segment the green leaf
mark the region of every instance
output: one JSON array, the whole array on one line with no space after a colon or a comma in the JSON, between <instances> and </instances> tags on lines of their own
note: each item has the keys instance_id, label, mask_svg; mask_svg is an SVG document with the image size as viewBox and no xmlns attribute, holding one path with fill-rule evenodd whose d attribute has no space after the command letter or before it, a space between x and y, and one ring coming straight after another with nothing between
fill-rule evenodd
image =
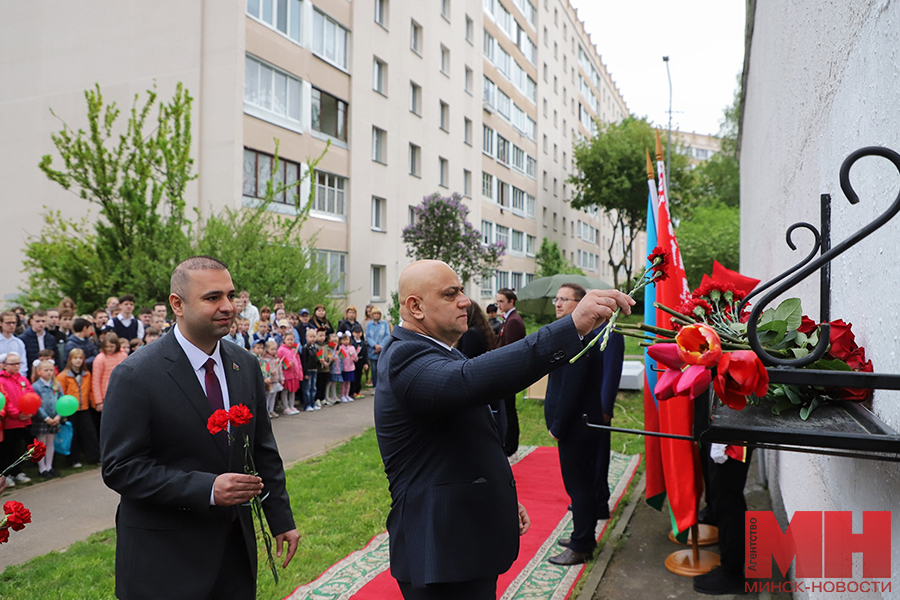
<instances>
[{"instance_id":1,"label":"green leaf","mask_svg":"<svg viewBox=\"0 0 900 600\"><path fill-rule=\"evenodd\" d=\"M813 397L809 405L803 407L800 411L800 415L802 420L807 420L812 412L820 405L819 397Z\"/></svg>"},{"instance_id":2,"label":"green leaf","mask_svg":"<svg viewBox=\"0 0 900 600\"><path fill-rule=\"evenodd\" d=\"M786 394L791 403L797 405L802 403L802 399L799 394L799 389L794 386L789 386L785 385L784 388Z\"/></svg>"},{"instance_id":3,"label":"green leaf","mask_svg":"<svg viewBox=\"0 0 900 600\"><path fill-rule=\"evenodd\" d=\"M791 298L782 302L775 310L774 320L786 321L788 330L795 330L801 325L802 319L802 310L800 298Z\"/></svg>"},{"instance_id":4,"label":"green leaf","mask_svg":"<svg viewBox=\"0 0 900 600\"><path fill-rule=\"evenodd\" d=\"M793 353L795 358L802 358L808 355L810 351L805 348L791 348L791 352Z\"/></svg>"},{"instance_id":5,"label":"green leaf","mask_svg":"<svg viewBox=\"0 0 900 600\"><path fill-rule=\"evenodd\" d=\"M843 361L836 359L829 360L825 359L819 359L808 368L824 370L851 371L853 370L848 364Z\"/></svg>"},{"instance_id":6,"label":"green leaf","mask_svg":"<svg viewBox=\"0 0 900 600\"><path fill-rule=\"evenodd\" d=\"M785 321L771 321L758 327L758 331L772 331L776 333L773 340L774 343L780 343L783 339L787 330L787 326Z\"/></svg>"},{"instance_id":7,"label":"green leaf","mask_svg":"<svg viewBox=\"0 0 900 600\"><path fill-rule=\"evenodd\" d=\"M799 331L795 331L796 335L795 340L796 345L800 347L807 345L809 341L809 337L805 334Z\"/></svg>"},{"instance_id":8,"label":"green leaf","mask_svg":"<svg viewBox=\"0 0 900 600\"><path fill-rule=\"evenodd\" d=\"M760 317L759 322L760 327L765 324L769 323L775 319L776 310L771 308L764 311Z\"/></svg>"},{"instance_id":9,"label":"green leaf","mask_svg":"<svg viewBox=\"0 0 900 600\"><path fill-rule=\"evenodd\" d=\"M783 412L795 406L790 400L782 400L772 406L772 414L779 415Z\"/></svg>"}]
</instances>

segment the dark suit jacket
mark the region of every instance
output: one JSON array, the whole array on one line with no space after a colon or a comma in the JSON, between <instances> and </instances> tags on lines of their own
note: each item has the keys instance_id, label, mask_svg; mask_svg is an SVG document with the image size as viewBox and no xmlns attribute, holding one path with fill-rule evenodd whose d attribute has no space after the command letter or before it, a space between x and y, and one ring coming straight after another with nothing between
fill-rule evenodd
<instances>
[{"instance_id":1,"label":"dark suit jacket","mask_svg":"<svg viewBox=\"0 0 900 600\"><path fill-rule=\"evenodd\" d=\"M40 348L37 335L30 326L22 334L18 336L24 343L26 350L26 357L21 357L22 361L27 363L27 370L29 379L33 368L33 361L37 359ZM55 364L59 367L64 365L60 365L58 353L57 340L46 328L42 335L44 348L53 351Z\"/></svg>"},{"instance_id":2,"label":"dark suit jacket","mask_svg":"<svg viewBox=\"0 0 900 600\"><path fill-rule=\"evenodd\" d=\"M499 348L523 339L526 335L526 329L522 317L519 315L518 310L514 310L504 322L501 328L497 343L497 347Z\"/></svg>"},{"instance_id":3,"label":"dark suit jacket","mask_svg":"<svg viewBox=\"0 0 900 600\"><path fill-rule=\"evenodd\" d=\"M128 358L115 368L110 379L101 426L102 473L105 484L121 495L117 516L116 595L123 599L145 598L190 599L205 598L215 582L230 527L241 526L254 576L256 572L256 544L249 506L227 507L210 506L210 495L216 475L226 472L243 472L243 434L248 434L256 467L269 495L262 504L273 535L294 529L282 464L266 412L264 383L255 356L238 347L221 342L220 346L231 405L246 404L254 416L250 423L232 432L237 441L230 446L217 442L205 427L212 410L188 359L174 335L166 335Z\"/></svg>"},{"instance_id":4,"label":"dark suit jacket","mask_svg":"<svg viewBox=\"0 0 900 600\"><path fill-rule=\"evenodd\" d=\"M387 523L391 547L391 573L396 579L420 586L436 582L457 582L492 577L508 570L518 554L518 524L515 482L495 425L487 405L531 384L583 348L570 317L545 327L520 342L469 360L456 350L449 351L433 341L401 327L395 327L378 363L379 372L375 398L375 421L378 440L393 501Z\"/></svg>"},{"instance_id":5,"label":"dark suit jacket","mask_svg":"<svg viewBox=\"0 0 900 600\"><path fill-rule=\"evenodd\" d=\"M599 349L600 341L588 353L573 364L567 364L549 375L544 405L545 419L548 429L559 440L576 437L590 431L583 423L583 415L587 414L591 423L604 424L603 414L612 416L620 381L624 355L624 337L613 332L610 336L607 347L602 353ZM603 332L603 326L585 336L585 344Z\"/></svg>"}]
</instances>

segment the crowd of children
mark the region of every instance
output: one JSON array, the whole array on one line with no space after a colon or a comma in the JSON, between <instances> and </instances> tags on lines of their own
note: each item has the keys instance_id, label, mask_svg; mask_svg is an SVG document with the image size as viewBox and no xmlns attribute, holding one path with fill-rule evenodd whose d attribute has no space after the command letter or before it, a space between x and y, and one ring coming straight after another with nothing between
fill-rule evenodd
<instances>
[{"instance_id":1,"label":"crowd of children","mask_svg":"<svg viewBox=\"0 0 900 600\"><path fill-rule=\"evenodd\" d=\"M111 373L128 355L170 331L174 323L168 320L167 303L159 302L134 314L136 300L130 295L108 298L106 307L77 317L75 302L65 297L57 308L34 310L28 317L21 307L0 313L0 388L5 402L0 412L0 469L14 462L34 437L47 445L47 454L37 465L41 478L59 477L59 473L53 466L55 446L63 449L70 467L79 468L84 463L100 462L99 431L104 401ZM390 330L377 308L366 306L366 326L356 321L357 309L349 305L336 330L330 323L325 305L319 304L311 311L286 312L282 298L275 298L272 308L253 306L245 290L234 300L238 313L224 342L238 345L257 356L265 385L269 418L315 411L334 404L351 402L361 397L362 382L368 375L375 384L374 364ZM78 402L77 410L67 418L57 414L56 403L63 396L73 396ZM30 414L20 410L20 400L29 393L38 395L41 405ZM31 480L18 466L7 474L6 488ZM59 444L55 436L65 427L65 443Z\"/></svg>"}]
</instances>

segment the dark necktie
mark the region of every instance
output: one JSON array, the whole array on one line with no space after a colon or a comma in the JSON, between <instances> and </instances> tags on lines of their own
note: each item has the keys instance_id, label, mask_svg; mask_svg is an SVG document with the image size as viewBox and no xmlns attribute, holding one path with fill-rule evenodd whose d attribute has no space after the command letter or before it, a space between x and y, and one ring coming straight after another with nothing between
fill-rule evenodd
<instances>
[{"instance_id":1,"label":"dark necktie","mask_svg":"<svg viewBox=\"0 0 900 600\"><path fill-rule=\"evenodd\" d=\"M205 376L205 384L208 401L213 411L224 409L224 404L223 395L219 380L214 371L215 363L214 359L209 358L204 365L206 371Z\"/></svg>"}]
</instances>

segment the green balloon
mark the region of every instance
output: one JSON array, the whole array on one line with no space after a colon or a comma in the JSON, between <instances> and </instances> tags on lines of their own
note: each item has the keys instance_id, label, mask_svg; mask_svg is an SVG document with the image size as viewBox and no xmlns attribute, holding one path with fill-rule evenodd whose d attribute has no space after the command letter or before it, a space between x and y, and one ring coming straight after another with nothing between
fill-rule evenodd
<instances>
[{"instance_id":1,"label":"green balloon","mask_svg":"<svg viewBox=\"0 0 900 600\"><path fill-rule=\"evenodd\" d=\"M57 400L56 407L56 412L61 416L66 417L70 416L76 412L78 408L78 401L73 395L64 395Z\"/></svg>"},{"instance_id":2,"label":"green balloon","mask_svg":"<svg viewBox=\"0 0 900 600\"><path fill-rule=\"evenodd\" d=\"M1 392L0 395L0 410L3 410L5 407L6 401L5 397Z\"/></svg>"}]
</instances>

